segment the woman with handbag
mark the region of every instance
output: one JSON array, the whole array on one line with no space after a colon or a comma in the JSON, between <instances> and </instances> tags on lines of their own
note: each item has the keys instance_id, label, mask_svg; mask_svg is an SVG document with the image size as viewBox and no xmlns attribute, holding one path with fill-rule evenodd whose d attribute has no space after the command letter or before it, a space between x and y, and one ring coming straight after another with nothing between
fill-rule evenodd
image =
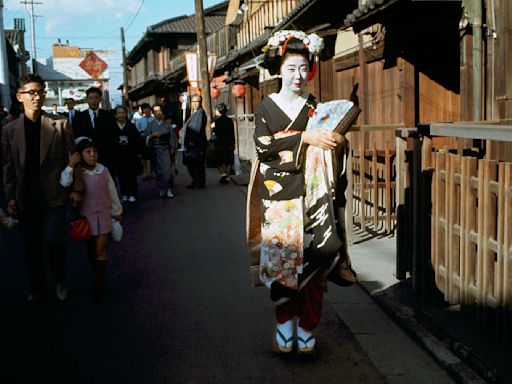
<instances>
[{"instance_id":1,"label":"woman with handbag","mask_svg":"<svg viewBox=\"0 0 512 384\"><path fill-rule=\"evenodd\" d=\"M120 222L123 209L118 197L114 182L107 168L98 162L98 152L93 141L86 137L80 137L75 140L77 151L81 158L81 166L85 187L85 191L79 213L87 218L89 225L91 236L87 241L87 253L89 261L95 274L95 281L91 292L96 300L100 300L103 294L107 268L106 244L108 237L112 230L112 218ZM73 181L73 168L69 166L61 172L61 186L68 187Z\"/></svg>"},{"instance_id":2,"label":"woman with handbag","mask_svg":"<svg viewBox=\"0 0 512 384\"><path fill-rule=\"evenodd\" d=\"M308 35L300 31L280 31L270 38L265 48L264 65L271 74L280 74L282 85L280 91L264 98L255 112L255 141L257 156L253 163L248 194L248 242L251 260L251 271L254 286L262 283L269 288L271 298L276 304L275 312L277 323L272 339L275 350L280 353L290 353L296 341L298 353L314 353L317 341L312 333L320 322L326 277L339 263L343 249L342 218L335 206L334 198L340 185L336 163L345 141L343 136L333 130L321 129L310 129L310 121L317 109L316 99L304 91L307 81L314 77L316 65L315 61L323 47L323 40L315 34ZM293 339L295 327L297 339Z\"/></svg>"}]
</instances>

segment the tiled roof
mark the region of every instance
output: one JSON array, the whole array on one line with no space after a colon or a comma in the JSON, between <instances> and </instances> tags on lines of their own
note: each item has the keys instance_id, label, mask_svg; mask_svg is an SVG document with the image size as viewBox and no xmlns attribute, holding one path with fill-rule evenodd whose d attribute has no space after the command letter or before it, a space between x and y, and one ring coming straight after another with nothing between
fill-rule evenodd
<instances>
[{"instance_id":1,"label":"tiled roof","mask_svg":"<svg viewBox=\"0 0 512 384\"><path fill-rule=\"evenodd\" d=\"M361 5L351 13L347 15L344 20L345 27L350 27L355 23L367 17L376 13L380 10L385 8L390 5L398 1L399 0L367 0L367 2Z\"/></svg>"},{"instance_id":2,"label":"tiled roof","mask_svg":"<svg viewBox=\"0 0 512 384\"><path fill-rule=\"evenodd\" d=\"M163 21L163 22L153 25L148 28L148 33L196 33L195 20L195 15L190 16L183 16ZM205 15L205 28L207 35L221 29L224 25L226 15Z\"/></svg>"},{"instance_id":3,"label":"tiled roof","mask_svg":"<svg viewBox=\"0 0 512 384\"><path fill-rule=\"evenodd\" d=\"M128 63L139 60L141 55L146 53L148 44L153 40L152 35L155 36L161 34L196 34L195 21L195 15L184 15L168 19L147 27L146 33L142 37L127 55ZM224 27L226 15L226 9L229 1L225 1L211 7L204 9L205 27L206 34L211 34Z\"/></svg>"}]
</instances>

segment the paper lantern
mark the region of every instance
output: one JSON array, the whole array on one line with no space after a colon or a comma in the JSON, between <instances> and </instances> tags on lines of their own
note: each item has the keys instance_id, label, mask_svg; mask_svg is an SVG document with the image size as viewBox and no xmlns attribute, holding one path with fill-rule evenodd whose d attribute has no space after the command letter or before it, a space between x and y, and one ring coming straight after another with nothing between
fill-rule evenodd
<instances>
[{"instance_id":1,"label":"paper lantern","mask_svg":"<svg viewBox=\"0 0 512 384\"><path fill-rule=\"evenodd\" d=\"M220 96L220 92L218 88L216 87L211 87L210 90L210 94L212 99L216 99Z\"/></svg>"},{"instance_id":2,"label":"paper lantern","mask_svg":"<svg viewBox=\"0 0 512 384\"><path fill-rule=\"evenodd\" d=\"M239 84L235 84L232 89L232 95L238 98L243 98L246 94L246 88L245 84L237 83Z\"/></svg>"}]
</instances>

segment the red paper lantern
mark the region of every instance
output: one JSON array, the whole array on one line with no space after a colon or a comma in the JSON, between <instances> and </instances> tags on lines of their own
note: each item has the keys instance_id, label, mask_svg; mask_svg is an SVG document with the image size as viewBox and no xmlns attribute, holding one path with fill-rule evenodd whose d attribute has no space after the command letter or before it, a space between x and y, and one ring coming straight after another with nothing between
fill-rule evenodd
<instances>
[{"instance_id":1,"label":"red paper lantern","mask_svg":"<svg viewBox=\"0 0 512 384\"><path fill-rule=\"evenodd\" d=\"M220 96L220 92L218 88L216 87L211 87L210 90L210 94L212 99L216 99Z\"/></svg>"},{"instance_id":2,"label":"red paper lantern","mask_svg":"<svg viewBox=\"0 0 512 384\"><path fill-rule=\"evenodd\" d=\"M237 83L239 84L235 84L232 89L232 95L238 98L243 98L246 94L246 88L245 84Z\"/></svg>"}]
</instances>

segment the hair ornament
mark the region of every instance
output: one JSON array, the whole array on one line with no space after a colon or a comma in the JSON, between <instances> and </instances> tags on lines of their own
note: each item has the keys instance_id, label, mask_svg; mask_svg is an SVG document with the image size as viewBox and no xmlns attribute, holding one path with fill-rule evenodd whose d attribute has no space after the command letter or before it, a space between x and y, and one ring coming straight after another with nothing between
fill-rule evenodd
<instances>
[{"instance_id":1,"label":"hair ornament","mask_svg":"<svg viewBox=\"0 0 512 384\"><path fill-rule=\"evenodd\" d=\"M284 30L273 33L275 34L270 37L267 44L263 49L264 52L270 49L277 49L279 55L283 56L286 50L286 44L291 38L295 38L302 41L310 53L310 54L314 56L318 56L324 47L324 40L316 34L314 33L307 35L304 31L290 30Z\"/></svg>"}]
</instances>

